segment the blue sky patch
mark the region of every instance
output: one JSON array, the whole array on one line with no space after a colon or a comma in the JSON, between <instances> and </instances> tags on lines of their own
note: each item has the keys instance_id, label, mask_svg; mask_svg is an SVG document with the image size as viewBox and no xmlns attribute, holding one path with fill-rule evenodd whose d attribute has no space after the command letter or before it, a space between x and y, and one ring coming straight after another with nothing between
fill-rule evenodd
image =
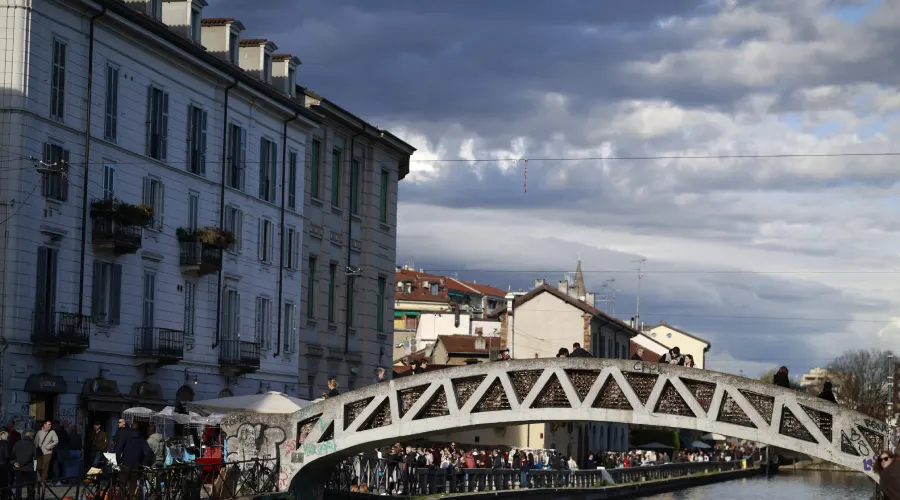
<instances>
[{"instance_id":1,"label":"blue sky patch","mask_svg":"<svg viewBox=\"0 0 900 500\"><path fill-rule=\"evenodd\" d=\"M865 16L867 14L879 6L882 0L873 0L868 3L863 5L857 5L840 7L826 11L827 14L832 14L840 20L849 24L858 24Z\"/></svg>"}]
</instances>

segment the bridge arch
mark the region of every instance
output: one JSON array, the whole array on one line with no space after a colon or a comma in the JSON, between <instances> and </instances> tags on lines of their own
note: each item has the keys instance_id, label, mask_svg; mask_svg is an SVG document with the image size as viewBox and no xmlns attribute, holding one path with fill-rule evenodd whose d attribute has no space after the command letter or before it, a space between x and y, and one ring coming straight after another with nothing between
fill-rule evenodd
<instances>
[{"instance_id":1,"label":"bridge arch","mask_svg":"<svg viewBox=\"0 0 900 500\"><path fill-rule=\"evenodd\" d=\"M251 456L277 453L281 461L280 490L301 489L310 499L321 495L324 474L340 457L425 435L485 427L550 422L614 422L689 429L722 434L796 451L859 471L878 481L878 477L865 462L890 445L891 427L868 416L803 393L754 380L706 370L637 361L596 358L545 358L484 363L430 372L370 386L313 404L292 415L232 414L222 424L229 437L228 455ZM302 445L296 445L298 433L307 434Z\"/></svg>"}]
</instances>

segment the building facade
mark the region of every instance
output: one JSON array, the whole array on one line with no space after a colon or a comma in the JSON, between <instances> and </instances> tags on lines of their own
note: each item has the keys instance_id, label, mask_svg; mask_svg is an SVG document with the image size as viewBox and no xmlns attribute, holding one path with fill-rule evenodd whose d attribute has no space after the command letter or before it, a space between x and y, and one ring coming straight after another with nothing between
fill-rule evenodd
<instances>
[{"instance_id":1,"label":"building facade","mask_svg":"<svg viewBox=\"0 0 900 500\"><path fill-rule=\"evenodd\" d=\"M696 368L705 368L706 355L711 347L709 342L690 333L682 329L661 321L658 325L650 326L644 325L642 329L642 334L656 343L664 345L669 349L677 347L682 355L688 354L692 356L695 362Z\"/></svg>"},{"instance_id":2,"label":"building facade","mask_svg":"<svg viewBox=\"0 0 900 500\"><path fill-rule=\"evenodd\" d=\"M304 182L306 195L304 209L307 221L303 235L303 294L305 301L301 328L304 346L300 377L302 386L301 397L316 398L326 392L328 379L335 378L342 390L351 390L373 382L376 367L390 368L393 356L394 314L392 295L395 285L394 274L396 255L398 182L409 173L409 159L415 149L392 135L369 124L308 89L301 89L306 105L324 118L323 124L310 136Z\"/></svg>"},{"instance_id":3,"label":"building facade","mask_svg":"<svg viewBox=\"0 0 900 500\"><path fill-rule=\"evenodd\" d=\"M0 261L3 289L0 311L0 364L2 413L24 428L51 417L83 429L93 420L111 424L121 410L134 406L158 408L174 402L268 391L298 392L298 339L303 282L301 269L305 198L302 176L309 137L323 119L296 96L295 76L298 60L264 39L243 38L241 22L230 19L202 19L204 0L127 2L111 0L1 1L7 37L0 144L0 190L5 238Z\"/></svg>"}]
</instances>

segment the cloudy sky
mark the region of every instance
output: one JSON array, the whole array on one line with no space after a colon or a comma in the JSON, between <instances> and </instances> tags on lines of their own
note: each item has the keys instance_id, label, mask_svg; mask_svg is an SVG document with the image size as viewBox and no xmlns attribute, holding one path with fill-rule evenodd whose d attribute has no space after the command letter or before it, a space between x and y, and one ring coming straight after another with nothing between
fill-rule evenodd
<instances>
[{"instance_id":1,"label":"cloudy sky","mask_svg":"<svg viewBox=\"0 0 900 500\"><path fill-rule=\"evenodd\" d=\"M711 340L710 368L751 375L784 363L797 375L851 347L896 347L900 341L899 287L900 156L762 157L757 156L900 152L893 139L900 129L900 3L896 0L516 0L258 0L211 0L206 15L239 17L247 27L246 36L267 37L303 60L298 80L376 125L388 128L418 148L409 177L401 183L398 259L428 270L513 288L528 287L537 276L556 282L582 258L589 287L597 290L611 277L619 290L615 313L626 319L634 315L637 282L634 259L647 258L641 296L641 318L649 324L664 320ZM719 156L714 159L671 159L677 156Z\"/></svg>"}]
</instances>

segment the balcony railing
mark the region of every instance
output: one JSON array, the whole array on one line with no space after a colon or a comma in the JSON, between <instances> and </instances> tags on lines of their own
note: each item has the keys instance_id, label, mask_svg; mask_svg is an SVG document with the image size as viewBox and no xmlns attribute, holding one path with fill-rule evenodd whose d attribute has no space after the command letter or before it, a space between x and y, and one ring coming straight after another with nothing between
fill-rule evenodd
<instances>
[{"instance_id":1,"label":"balcony railing","mask_svg":"<svg viewBox=\"0 0 900 500\"><path fill-rule=\"evenodd\" d=\"M142 219L130 217L126 208L135 206L111 200L93 200L91 204L92 232L92 240L95 246L100 249L108 249L118 254L134 254L141 248L142 240Z\"/></svg>"},{"instance_id":2,"label":"balcony railing","mask_svg":"<svg viewBox=\"0 0 900 500\"><path fill-rule=\"evenodd\" d=\"M82 352L90 347L91 325L91 317L74 313L37 310L33 312L32 342L36 350L61 354L76 353Z\"/></svg>"},{"instance_id":3,"label":"balcony railing","mask_svg":"<svg viewBox=\"0 0 900 500\"><path fill-rule=\"evenodd\" d=\"M219 246L209 245L198 240L180 241L180 263L184 272L192 273L202 276L215 273L222 269L222 265L223 249Z\"/></svg>"},{"instance_id":4,"label":"balcony railing","mask_svg":"<svg viewBox=\"0 0 900 500\"><path fill-rule=\"evenodd\" d=\"M154 362L158 365L176 364L184 358L184 331L153 327L136 327L134 341L134 353L137 358Z\"/></svg>"},{"instance_id":5,"label":"balcony railing","mask_svg":"<svg viewBox=\"0 0 900 500\"><path fill-rule=\"evenodd\" d=\"M243 373L255 372L260 366L260 345L255 342L250 342L234 340L225 340L220 343L219 360L220 366L227 369Z\"/></svg>"}]
</instances>

